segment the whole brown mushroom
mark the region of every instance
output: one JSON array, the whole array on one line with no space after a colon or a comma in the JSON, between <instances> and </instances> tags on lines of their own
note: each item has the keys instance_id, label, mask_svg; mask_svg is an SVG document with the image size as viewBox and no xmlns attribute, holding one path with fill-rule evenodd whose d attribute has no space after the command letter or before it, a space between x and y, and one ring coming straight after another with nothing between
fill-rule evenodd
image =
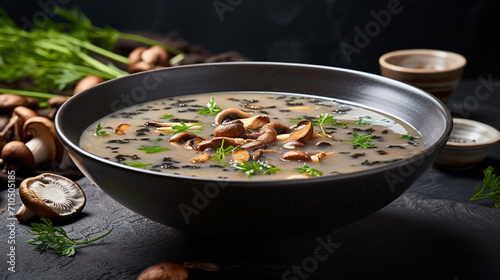
<instances>
[{"instance_id":1,"label":"whole brown mushroom","mask_svg":"<svg viewBox=\"0 0 500 280\"><path fill-rule=\"evenodd\" d=\"M0 113L7 114L11 114L14 109L19 106L28 106L28 101L24 97L14 94L0 94Z\"/></svg>"},{"instance_id":2,"label":"whole brown mushroom","mask_svg":"<svg viewBox=\"0 0 500 280\"><path fill-rule=\"evenodd\" d=\"M149 267L140 273L136 280L184 280L188 279L188 273L187 269L182 266L181 264L173 262L162 262Z\"/></svg>"},{"instance_id":3,"label":"whole brown mushroom","mask_svg":"<svg viewBox=\"0 0 500 280\"><path fill-rule=\"evenodd\" d=\"M91 87L103 82L104 82L104 79L102 77L95 75L88 75L80 80L75 87L73 93L73 95L75 95L80 92Z\"/></svg>"}]
</instances>

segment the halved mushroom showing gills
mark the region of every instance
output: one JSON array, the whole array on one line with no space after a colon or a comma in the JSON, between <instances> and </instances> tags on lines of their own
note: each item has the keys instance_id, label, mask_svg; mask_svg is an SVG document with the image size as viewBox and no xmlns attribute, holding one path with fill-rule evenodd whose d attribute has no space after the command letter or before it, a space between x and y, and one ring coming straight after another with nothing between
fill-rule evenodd
<instances>
[{"instance_id":1,"label":"halved mushroom showing gills","mask_svg":"<svg viewBox=\"0 0 500 280\"><path fill-rule=\"evenodd\" d=\"M251 114L235 108L229 108L222 111L217 114L214 120L214 124L219 125L225 122L226 122L238 119L250 118Z\"/></svg>"},{"instance_id":2,"label":"halved mushroom showing gills","mask_svg":"<svg viewBox=\"0 0 500 280\"><path fill-rule=\"evenodd\" d=\"M35 216L40 217L44 217L54 221L66 220L76 217L83 209L86 202L86 198L84 193L80 186L73 181L60 175L46 173L35 177L25 179L19 186L19 192L23 205L18 211L15 216L19 222L25 221Z\"/></svg>"},{"instance_id":3,"label":"halved mushroom showing gills","mask_svg":"<svg viewBox=\"0 0 500 280\"><path fill-rule=\"evenodd\" d=\"M312 137L313 135L313 127L311 122L307 120L303 120L290 128L294 131L290 134L289 139L292 141L296 140L301 142L305 144L307 144Z\"/></svg>"}]
</instances>

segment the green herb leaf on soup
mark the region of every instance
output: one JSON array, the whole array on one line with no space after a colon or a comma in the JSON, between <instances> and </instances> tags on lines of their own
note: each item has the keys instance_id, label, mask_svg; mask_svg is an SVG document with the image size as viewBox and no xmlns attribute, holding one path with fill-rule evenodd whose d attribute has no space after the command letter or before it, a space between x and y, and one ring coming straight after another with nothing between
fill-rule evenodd
<instances>
[{"instance_id":1,"label":"green herb leaf on soup","mask_svg":"<svg viewBox=\"0 0 500 280\"><path fill-rule=\"evenodd\" d=\"M200 127L205 126L201 123L197 123L189 125L185 124L184 122L180 122L180 125L176 125L171 128L175 130L171 132L168 132L168 134L175 134L183 132L189 132L195 134L200 132L204 130Z\"/></svg>"},{"instance_id":2,"label":"green herb leaf on soup","mask_svg":"<svg viewBox=\"0 0 500 280\"><path fill-rule=\"evenodd\" d=\"M102 127L101 123L98 123L96 127L96 131L95 131L94 135L99 136L109 136L109 134L106 130L102 130Z\"/></svg>"},{"instance_id":3,"label":"green herb leaf on soup","mask_svg":"<svg viewBox=\"0 0 500 280\"><path fill-rule=\"evenodd\" d=\"M402 135L400 139L405 139L405 138L411 141L411 140L415 139L415 137L405 134L406 135Z\"/></svg>"},{"instance_id":4,"label":"green herb leaf on soup","mask_svg":"<svg viewBox=\"0 0 500 280\"><path fill-rule=\"evenodd\" d=\"M274 174L278 171L281 171L281 169L272 166L266 162L262 161L253 161L253 164L251 164L245 161L246 162L244 162L232 165L239 170L237 171L239 171L248 175L248 178L251 178L253 174L254 175L262 174L265 175L270 174Z\"/></svg>"},{"instance_id":5,"label":"green herb leaf on soup","mask_svg":"<svg viewBox=\"0 0 500 280\"><path fill-rule=\"evenodd\" d=\"M324 173L320 171L312 168L310 167L306 164L305 164L302 166L295 169L299 170L299 173L306 174L308 174L314 177L317 176L322 176L323 174Z\"/></svg>"},{"instance_id":6,"label":"green herb leaf on soup","mask_svg":"<svg viewBox=\"0 0 500 280\"><path fill-rule=\"evenodd\" d=\"M150 165L152 165L151 163L147 163L133 162L124 162L125 165L133 167L141 168L145 168Z\"/></svg>"},{"instance_id":7,"label":"green herb leaf on soup","mask_svg":"<svg viewBox=\"0 0 500 280\"><path fill-rule=\"evenodd\" d=\"M159 152L164 151L168 151L171 149L161 147L156 145L151 147L141 146L143 147L136 149L138 150L146 152L148 154L150 154Z\"/></svg>"},{"instance_id":8,"label":"green herb leaf on soup","mask_svg":"<svg viewBox=\"0 0 500 280\"><path fill-rule=\"evenodd\" d=\"M232 151L237 148L232 145L226 148L224 148L224 139L223 139L220 147L216 150L216 154L210 160L218 163L222 163L224 165L229 165L225 163L225 156L232 152Z\"/></svg>"},{"instance_id":9,"label":"green herb leaf on soup","mask_svg":"<svg viewBox=\"0 0 500 280\"><path fill-rule=\"evenodd\" d=\"M354 139L352 140L339 140L342 142L352 142L354 147L359 147L364 148L375 145L376 144L371 142L372 135L368 134L364 135L359 135L358 133L354 132L353 133Z\"/></svg>"},{"instance_id":10,"label":"green herb leaf on soup","mask_svg":"<svg viewBox=\"0 0 500 280\"><path fill-rule=\"evenodd\" d=\"M212 96L206 106L206 108L199 109L198 112L199 115L207 115L207 114L211 115L215 115L222 111L222 108L217 105L216 104L214 97Z\"/></svg>"},{"instance_id":11,"label":"green herb leaf on soup","mask_svg":"<svg viewBox=\"0 0 500 280\"><path fill-rule=\"evenodd\" d=\"M172 114L164 114L164 115L159 118L162 119L174 118L174 115Z\"/></svg>"},{"instance_id":12,"label":"green herb leaf on soup","mask_svg":"<svg viewBox=\"0 0 500 280\"><path fill-rule=\"evenodd\" d=\"M358 121L354 124L363 126L366 125L372 125L376 122L370 120L373 119L369 116L360 116Z\"/></svg>"}]
</instances>

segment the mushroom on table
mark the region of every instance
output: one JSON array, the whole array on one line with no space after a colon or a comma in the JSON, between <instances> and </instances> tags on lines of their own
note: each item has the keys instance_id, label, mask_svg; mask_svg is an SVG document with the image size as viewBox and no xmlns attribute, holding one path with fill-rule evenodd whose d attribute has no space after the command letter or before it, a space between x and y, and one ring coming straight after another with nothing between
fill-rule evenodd
<instances>
[{"instance_id":1,"label":"mushroom on table","mask_svg":"<svg viewBox=\"0 0 500 280\"><path fill-rule=\"evenodd\" d=\"M77 183L65 177L54 174L46 173L41 175L23 180L19 187L19 194L23 204L15 216L19 222L24 222L35 216L47 218L51 220L67 220L75 217L82 211L86 203L86 198L84 192Z\"/></svg>"}]
</instances>

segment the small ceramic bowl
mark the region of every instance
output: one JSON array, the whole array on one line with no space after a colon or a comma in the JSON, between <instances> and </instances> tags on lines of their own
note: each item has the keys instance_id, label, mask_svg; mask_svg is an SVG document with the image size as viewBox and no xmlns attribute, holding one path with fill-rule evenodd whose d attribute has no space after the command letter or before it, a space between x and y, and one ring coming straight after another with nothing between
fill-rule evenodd
<instances>
[{"instance_id":1,"label":"small ceramic bowl","mask_svg":"<svg viewBox=\"0 0 500 280\"><path fill-rule=\"evenodd\" d=\"M379 63L382 75L414 86L424 90L432 94L444 102L457 88L467 61L462 55L453 52L437 50L423 49L410 49L408 50L400 50L387 53L383 55L379 58Z\"/></svg>"},{"instance_id":2,"label":"small ceramic bowl","mask_svg":"<svg viewBox=\"0 0 500 280\"><path fill-rule=\"evenodd\" d=\"M491 146L495 143L500 140L500 132L496 129L490 126L480 122L468 119L454 118L453 121L453 129L447 143L437 159L434 163L435 167L449 169L463 169L470 168L483 161L486 157Z\"/></svg>"}]
</instances>

